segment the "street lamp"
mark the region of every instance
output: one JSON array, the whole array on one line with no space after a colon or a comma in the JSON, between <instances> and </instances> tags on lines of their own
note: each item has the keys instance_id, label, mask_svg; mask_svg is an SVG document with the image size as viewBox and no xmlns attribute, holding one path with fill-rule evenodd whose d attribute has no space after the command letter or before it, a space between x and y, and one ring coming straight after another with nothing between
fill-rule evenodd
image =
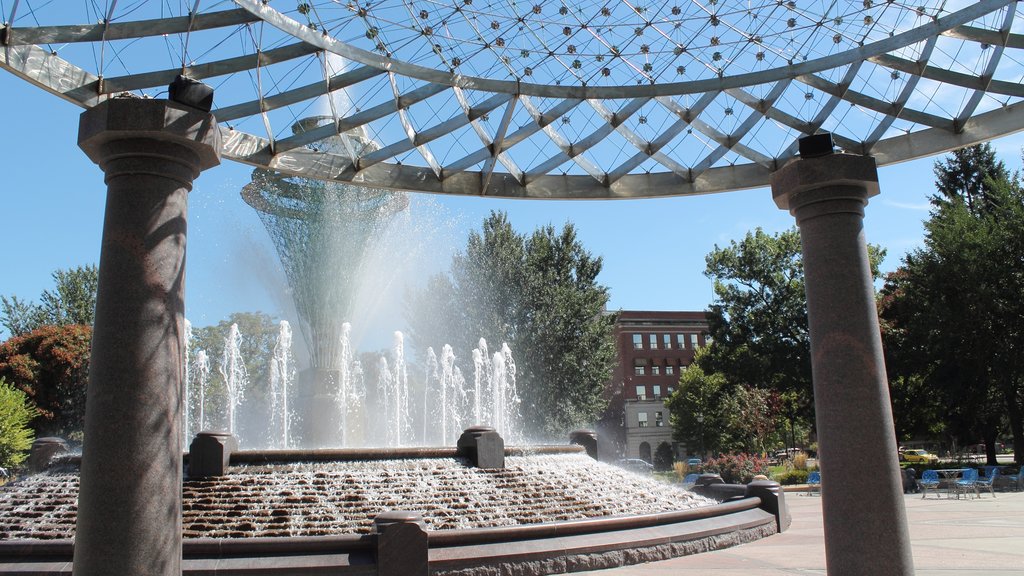
<instances>
[{"instance_id":1,"label":"street lamp","mask_svg":"<svg viewBox=\"0 0 1024 576\"><path fill-rule=\"evenodd\" d=\"M701 459L704 460L704 446L703 427L704 417L703 413L697 413L696 418L699 425L699 433L700 451Z\"/></svg>"}]
</instances>

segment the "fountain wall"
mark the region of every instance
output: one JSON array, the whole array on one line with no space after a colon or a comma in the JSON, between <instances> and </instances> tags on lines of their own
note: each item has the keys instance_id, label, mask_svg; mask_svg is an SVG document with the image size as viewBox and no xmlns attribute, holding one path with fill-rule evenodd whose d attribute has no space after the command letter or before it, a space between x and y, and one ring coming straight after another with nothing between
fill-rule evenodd
<instances>
[{"instance_id":1,"label":"fountain wall","mask_svg":"<svg viewBox=\"0 0 1024 576\"><path fill-rule=\"evenodd\" d=\"M781 494L753 486L726 489L730 501L720 504L677 487L594 461L578 446L551 446L537 449L506 448L504 469L477 469L454 448L343 449L320 451L291 450L235 452L223 477L189 478L184 482L184 574L256 574L278 569L279 573L384 574L418 555L431 574L540 574L608 568L735 545L772 534L786 527L779 510ZM42 473L0 490L0 574L69 574L77 487L77 461L71 457ZM403 519L398 547L385 537L397 520ZM423 541L422 551L410 543Z\"/></svg>"}]
</instances>

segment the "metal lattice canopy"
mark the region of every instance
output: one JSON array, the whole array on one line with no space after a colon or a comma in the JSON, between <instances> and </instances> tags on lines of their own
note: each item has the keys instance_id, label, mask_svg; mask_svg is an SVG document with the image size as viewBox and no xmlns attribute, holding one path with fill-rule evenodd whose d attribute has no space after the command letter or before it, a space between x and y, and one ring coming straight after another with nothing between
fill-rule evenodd
<instances>
[{"instance_id":1,"label":"metal lattice canopy","mask_svg":"<svg viewBox=\"0 0 1024 576\"><path fill-rule=\"evenodd\" d=\"M699 0L365 0L105 1L0 0L4 18L2 67L86 109L123 91L155 97L182 71L216 88L215 114L223 129L223 156L292 175L427 192L534 198L614 198L695 194L766 185L769 174L794 154L797 137L829 130L843 150L874 156L881 165L937 153L1024 129L1024 26L1016 0L951 1ZM374 146L318 147L316 142L342 133L371 138ZM297 119L325 115L331 120L314 130L291 133Z\"/></svg>"}]
</instances>

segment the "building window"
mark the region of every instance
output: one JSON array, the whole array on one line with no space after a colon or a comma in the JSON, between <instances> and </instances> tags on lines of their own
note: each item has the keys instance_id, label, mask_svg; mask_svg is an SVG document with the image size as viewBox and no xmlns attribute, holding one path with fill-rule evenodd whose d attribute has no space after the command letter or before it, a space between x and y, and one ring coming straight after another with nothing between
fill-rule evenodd
<instances>
[{"instance_id":1,"label":"building window","mask_svg":"<svg viewBox=\"0 0 1024 576\"><path fill-rule=\"evenodd\" d=\"M638 412L638 426L642 428L648 427L648 412Z\"/></svg>"},{"instance_id":2,"label":"building window","mask_svg":"<svg viewBox=\"0 0 1024 576\"><path fill-rule=\"evenodd\" d=\"M655 334L649 334L649 343L650 349L656 349L658 348L657 339L657 335Z\"/></svg>"},{"instance_id":3,"label":"building window","mask_svg":"<svg viewBox=\"0 0 1024 576\"><path fill-rule=\"evenodd\" d=\"M712 342L712 338L709 333L704 333L704 338L705 346L710 345Z\"/></svg>"},{"instance_id":4,"label":"building window","mask_svg":"<svg viewBox=\"0 0 1024 576\"><path fill-rule=\"evenodd\" d=\"M634 349L643 349L642 340L642 334L632 334L633 345Z\"/></svg>"},{"instance_id":5,"label":"building window","mask_svg":"<svg viewBox=\"0 0 1024 576\"><path fill-rule=\"evenodd\" d=\"M646 386L636 386L636 395L639 400L646 400Z\"/></svg>"},{"instance_id":6,"label":"building window","mask_svg":"<svg viewBox=\"0 0 1024 576\"><path fill-rule=\"evenodd\" d=\"M654 385L653 388L653 393L654 399L660 399L661 397L661 386L659 385Z\"/></svg>"},{"instance_id":7,"label":"building window","mask_svg":"<svg viewBox=\"0 0 1024 576\"><path fill-rule=\"evenodd\" d=\"M674 373L674 368L672 365L669 365L665 366L665 374L668 375L673 375Z\"/></svg>"},{"instance_id":8,"label":"building window","mask_svg":"<svg viewBox=\"0 0 1024 576\"><path fill-rule=\"evenodd\" d=\"M674 387L670 386L667 390L669 395L670 395L675 392L673 391L675 390Z\"/></svg>"},{"instance_id":9,"label":"building window","mask_svg":"<svg viewBox=\"0 0 1024 576\"><path fill-rule=\"evenodd\" d=\"M661 411L659 411L655 413L655 426L658 427L662 427L664 426L664 422L663 415Z\"/></svg>"},{"instance_id":10,"label":"building window","mask_svg":"<svg viewBox=\"0 0 1024 576\"><path fill-rule=\"evenodd\" d=\"M652 365L651 368L651 374L655 376L660 375L660 366L656 365Z\"/></svg>"},{"instance_id":11,"label":"building window","mask_svg":"<svg viewBox=\"0 0 1024 576\"><path fill-rule=\"evenodd\" d=\"M671 335L669 334L663 334L663 348L667 350L672 348L671 341Z\"/></svg>"},{"instance_id":12,"label":"building window","mask_svg":"<svg viewBox=\"0 0 1024 576\"><path fill-rule=\"evenodd\" d=\"M634 359L634 374L637 375L642 376L646 374L646 366L649 360L645 359Z\"/></svg>"},{"instance_id":13,"label":"building window","mask_svg":"<svg viewBox=\"0 0 1024 576\"><path fill-rule=\"evenodd\" d=\"M684 334L676 334L676 338L677 348L680 349L685 349L685 345Z\"/></svg>"},{"instance_id":14,"label":"building window","mask_svg":"<svg viewBox=\"0 0 1024 576\"><path fill-rule=\"evenodd\" d=\"M696 349L698 346L698 335L694 333L695 334L690 334L690 338L691 348Z\"/></svg>"}]
</instances>

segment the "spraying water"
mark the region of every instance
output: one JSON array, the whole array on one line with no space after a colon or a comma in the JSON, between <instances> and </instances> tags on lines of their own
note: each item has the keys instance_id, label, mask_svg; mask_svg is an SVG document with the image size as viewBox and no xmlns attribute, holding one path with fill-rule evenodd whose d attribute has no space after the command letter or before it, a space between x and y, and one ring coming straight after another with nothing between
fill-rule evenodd
<instances>
[{"instance_id":1,"label":"spraying water","mask_svg":"<svg viewBox=\"0 0 1024 576\"><path fill-rule=\"evenodd\" d=\"M184 323L184 332L183 339L184 343L183 356L183 379L180 399L183 412L181 429L183 446L187 446L191 438L189 426L191 419L190 407L191 407L190 397L191 393L190 378L190 371L191 365L189 352L193 335L192 326L189 320L185 318Z\"/></svg>"},{"instance_id":2,"label":"spraying water","mask_svg":"<svg viewBox=\"0 0 1024 576\"><path fill-rule=\"evenodd\" d=\"M189 402L192 406L188 412L195 415L186 420L186 428L192 426L187 433L187 438L191 439L197 432L208 428L205 409L206 403L205 393L210 379L211 365L206 350L197 350L190 375L193 380L192 391Z\"/></svg>"},{"instance_id":3,"label":"spraying water","mask_svg":"<svg viewBox=\"0 0 1024 576\"><path fill-rule=\"evenodd\" d=\"M467 384L452 346L445 344L439 358L431 348L427 350L423 386L411 385L403 333L394 332L391 352L381 355L376 364L374 399L368 406L364 371L350 340L351 325L343 323L339 342L338 371L331 383L335 390L331 404L337 429L331 436L331 446L344 447L375 446L454 445L464 429L473 423L493 426L509 443L519 443L524 439L516 381L516 367L510 348L503 343L499 352L489 353L487 342L482 339L472 353L474 375L472 385ZM247 415L267 423L267 448L294 448L298 440L294 428L300 417L294 410L296 372L291 350L293 339L291 325L281 320L269 365L268 413ZM233 323L226 339L218 370L223 381L226 398L217 397L217 404L224 404L224 429L236 434L241 404L247 389L252 385L240 351L242 335ZM192 356L189 365L187 417L185 427L190 439L197 431L210 428L206 398L210 380L210 364L206 351L198 350ZM363 430L368 424L375 433L364 439ZM421 389L423 394L413 397L412 388ZM414 416L423 420L414 429Z\"/></svg>"},{"instance_id":4,"label":"spraying water","mask_svg":"<svg viewBox=\"0 0 1024 576\"><path fill-rule=\"evenodd\" d=\"M248 382L248 378L245 365L241 356L241 336L237 324L232 323L229 334L226 339L223 353L219 369L220 373L224 380L227 396L226 409L227 431L234 434L236 430L236 412L242 401Z\"/></svg>"},{"instance_id":5,"label":"spraying water","mask_svg":"<svg viewBox=\"0 0 1024 576\"><path fill-rule=\"evenodd\" d=\"M291 447L290 436L291 413L289 407L289 398L290 390L294 377L294 366L291 360L292 332L288 321L282 320L279 324L279 330L273 352L273 358L270 365L271 411L270 425L272 446L280 448L287 448Z\"/></svg>"}]
</instances>

